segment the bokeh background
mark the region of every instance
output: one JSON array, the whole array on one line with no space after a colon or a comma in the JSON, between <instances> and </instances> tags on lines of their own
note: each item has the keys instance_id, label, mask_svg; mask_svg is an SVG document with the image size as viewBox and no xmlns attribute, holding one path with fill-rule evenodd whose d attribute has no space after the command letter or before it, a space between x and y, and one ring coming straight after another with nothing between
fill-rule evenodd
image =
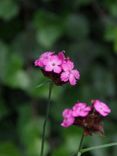
<instances>
[{"instance_id":1,"label":"bokeh background","mask_svg":"<svg viewBox=\"0 0 117 156\"><path fill-rule=\"evenodd\" d=\"M101 137L97 135L86 137L84 141L84 147L117 141L117 0L71 0L73 1L65 0L0 0L0 156L39 156L42 130L42 125L44 118L48 99L48 84L45 83L47 79L41 74L40 70L34 67L33 62L43 51L57 51L65 50L67 55L68 55L74 60L77 67L81 73L81 78L76 87L65 85L61 87L54 86L51 104L51 110L47 127L45 148L44 152L45 156L71 156L77 149L81 132L81 128L72 127L65 129L60 126L62 119L61 114L64 108L70 107L78 100L85 101L90 104L90 100L94 98L98 98L109 104L112 110L111 114L104 123L105 127L105 136ZM89 156L117 156L117 147L110 147L112 148L92 151L85 155Z\"/></svg>"}]
</instances>

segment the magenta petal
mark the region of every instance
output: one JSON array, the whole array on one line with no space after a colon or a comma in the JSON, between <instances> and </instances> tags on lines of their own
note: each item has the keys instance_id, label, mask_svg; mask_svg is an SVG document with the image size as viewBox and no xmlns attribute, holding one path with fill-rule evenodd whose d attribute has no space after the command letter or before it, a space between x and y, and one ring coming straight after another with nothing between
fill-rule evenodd
<instances>
[{"instance_id":1,"label":"magenta petal","mask_svg":"<svg viewBox=\"0 0 117 156\"><path fill-rule=\"evenodd\" d=\"M91 109L89 105L88 107L86 103L78 102L80 103L76 103L73 107L73 113L72 113L74 117L78 117L79 116L84 117L88 115Z\"/></svg>"},{"instance_id":2,"label":"magenta petal","mask_svg":"<svg viewBox=\"0 0 117 156\"><path fill-rule=\"evenodd\" d=\"M68 60L66 61L64 61L62 65L62 69L65 71L71 71L74 67L74 63L72 61Z\"/></svg>"},{"instance_id":3,"label":"magenta petal","mask_svg":"<svg viewBox=\"0 0 117 156\"><path fill-rule=\"evenodd\" d=\"M54 68L54 72L59 74L61 71L62 70L61 67L57 66Z\"/></svg>"},{"instance_id":4,"label":"magenta petal","mask_svg":"<svg viewBox=\"0 0 117 156\"><path fill-rule=\"evenodd\" d=\"M59 59L63 62L65 59L64 51L62 51L58 53L58 55Z\"/></svg>"},{"instance_id":5,"label":"magenta petal","mask_svg":"<svg viewBox=\"0 0 117 156\"><path fill-rule=\"evenodd\" d=\"M73 118L75 117L71 117L69 118L65 118L61 124L61 126L66 128L72 125L73 125L75 119Z\"/></svg>"},{"instance_id":6,"label":"magenta petal","mask_svg":"<svg viewBox=\"0 0 117 156\"><path fill-rule=\"evenodd\" d=\"M65 109L62 114L64 118L67 118L72 117L72 110L70 109Z\"/></svg>"},{"instance_id":7,"label":"magenta petal","mask_svg":"<svg viewBox=\"0 0 117 156\"><path fill-rule=\"evenodd\" d=\"M69 79L69 72L62 72L61 75L61 79L63 82L67 82Z\"/></svg>"},{"instance_id":8,"label":"magenta petal","mask_svg":"<svg viewBox=\"0 0 117 156\"><path fill-rule=\"evenodd\" d=\"M45 66L45 71L49 71L47 72L52 71L52 66L50 66L49 64Z\"/></svg>"},{"instance_id":9,"label":"magenta petal","mask_svg":"<svg viewBox=\"0 0 117 156\"><path fill-rule=\"evenodd\" d=\"M72 70L72 73L76 79L80 79L80 74L78 70Z\"/></svg>"},{"instance_id":10,"label":"magenta petal","mask_svg":"<svg viewBox=\"0 0 117 156\"><path fill-rule=\"evenodd\" d=\"M76 85L76 81L75 77L71 74L70 73L69 80L70 84L72 85Z\"/></svg>"},{"instance_id":11,"label":"magenta petal","mask_svg":"<svg viewBox=\"0 0 117 156\"><path fill-rule=\"evenodd\" d=\"M101 115L105 117L106 116L111 112L111 109L104 103L99 100L94 100L93 103L95 110Z\"/></svg>"}]
</instances>

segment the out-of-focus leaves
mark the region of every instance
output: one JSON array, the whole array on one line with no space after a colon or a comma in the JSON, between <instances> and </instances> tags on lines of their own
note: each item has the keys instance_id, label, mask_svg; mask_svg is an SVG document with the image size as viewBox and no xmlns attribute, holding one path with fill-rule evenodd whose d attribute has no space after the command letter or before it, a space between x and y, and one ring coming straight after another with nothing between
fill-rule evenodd
<instances>
[{"instance_id":1,"label":"out-of-focus leaves","mask_svg":"<svg viewBox=\"0 0 117 156\"><path fill-rule=\"evenodd\" d=\"M0 0L0 17L6 20L9 20L17 15L19 10L18 6L15 0Z\"/></svg>"},{"instance_id":2,"label":"out-of-focus leaves","mask_svg":"<svg viewBox=\"0 0 117 156\"><path fill-rule=\"evenodd\" d=\"M113 156L116 156L117 150L117 146L114 146L113 149ZM113 142L116 142L117 140L117 135L114 135L113 138Z\"/></svg>"},{"instance_id":3,"label":"out-of-focus leaves","mask_svg":"<svg viewBox=\"0 0 117 156\"><path fill-rule=\"evenodd\" d=\"M4 76L4 77L3 81L9 85L16 88L20 88L25 89L29 87L30 83L30 79L27 73L23 70L22 71L23 62L22 58L18 55L13 53L11 55L8 53L9 54L5 57L4 55L4 59L3 57L1 62L3 62L2 65L2 66L6 66L7 64L7 68L2 67L2 69L0 70L7 69L3 72ZM5 52L7 51L4 51L5 49L2 51ZM4 73L5 71L5 75Z\"/></svg>"},{"instance_id":4,"label":"out-of-focus leaves","mask_svg":"<svg viewBox=\"0 0 117 156\"><path fill-rule=\"evenodd\" d=\"M63 145L54 150L52 156L56 156L54 155L58 156L62 156L69 155L69 153L67 149L67 146Z\"/></svg>"},{"instance_id":5,"label":"out-of-focus leaves","mask_svg":"<svg viewBox=\"0 0 117 156\"><path fill-rule=\"evenodd\" d=\"M70 137L70 134L68 138L67 136L66 144L68 151L72 153L75 152L77 152L77 149L79 145L80 141L80 136L76 135L71 135Z\"/></svg>"},{"instance_id":6,"label":"out-of-focus leaves","mask_svg":"<svg viewBox=\"0 0 117 156\"><path fill-rule=\"evenodd\" d=\"M49 79L44 77L39 68L35 68L33 65L34 60L39 57L42 52L48 50L57 52L64 49L66 53L74 62L76 67L80 72L81 78L76 86L72 87L68 84L59 87L54 85L51 100L51 106L47 126L44 155L60 156L71 155L76 152L79 142L82 128L74 126L68 128L64 128L59 124L63 121L62 112L65 108L72 108L73 104L78 101L87 102L89 105L91 99L98 98L106 102L111 107L112 111L108 119L104 121L105 138L104 136L101 140L97 134L97 138L85 137L84 141L84 147L86 147L109 142L116 141L116 120L117 86L116 82L117 76L116 65L117 67L116 54L112 53L117 50L117 29L116 16L117 18L116 0L105 0L101 1L83 0L74 0L73 2L66 0L61 1L45 0L0 0L0 42L0 122L0 138L1 142L0 147L0 156L19 156L18 152L13 155L13 149L18 147L22 155L27 156L36 156L40 155L40 149L42 133L42 126L45 116L46 108L48 100L48 84L44 83ZM109 152L101 151L92 151L92 153L88 152L86 156L102 156L117 155L116 147L113 147ZM43 86L36 88L36 86L43 83ZM12 144L7 146L7 140L9 140L8 144Z\"/></svg>"},{"instance_id":7,"label":"out-of-focus leaves","mask_svg":"<svg viewBox=\"0 0 117 156\"><path fill-rule=\"evenodd\" d=\"M8 63L7 65L8 57L8 46L2 42L0 42L0 79L3 80L4 80L6 73L7 67Z\"/></svg>"},{"instance_id":8,"label":"out-of-focus leaves","mask_svg":"<svg viewBox=\"0 0 117 156\"><path fill-rule=\"evenodd\" d=\"M28 30L19 33L15 38L12 43L12 48L14 52L22 55L24 59L25 62L29 59L33 57L33 59L39 56L41 52L42 51L40 47L37 43L36 37L34 32L35 31L30 28L31 27L29 23L29 28L26 29Z\"/></svg>"},{"instance_id":9,"label":"out-of-focus leaves","mask_svg":"<svg viewBox=\"0 0 117 156\"><path fill-rule=\"evenodd\" d=\"M72 39L77 39L81 40L87 37L87 36L89 32L89 27L87 19L82 15L78 15L74 14L73 15L69 15L67 19L66 20L66 35L67 35Z\"/></svg>"},{"instance_id":10,"label":"out-of-focus leaves","mask_svg":"<svg viewBox=\"0 0 117 156\"><path fill-rule=\"evenodd\" d=\"M105 37L107 41L111 41L113 44L113 48L116 53L117 51L117 26L115 25L107 25L107 29L105 33Z\"/></svg>"},{"instance_id":11,"label":"out-of-focus leaves","mask_svg":"<svg viewBox=\"0 0 117 156\"><path fill-rule=\"evenodd\" d=\"M10 54L11 50L10 52L10 47L9 47L3 43L1 41L0 46L0 74L1 72L0 77L2 79L4 83L8 83L6 84L16 88L20 88L25 89L29 87L30 83L30 79L27 73L23 70L22 69L23 65L23 61L21 57L20 56L20 55L12 53Z\"/></svg>"},{"instance_id":12,"label":"out-of-focus leaves","mask_svg":"<svg viewBox=\"0 0 117 156\"><path fill-rule=\"evenodd\" d=\"M94 146L103 144L103 140L98 136L93 136L89 139L91 139L90 142L90 146ZM96 156L104 156L105 155L106 156L106 150L104 149L95 149L97 150L92 150L91 153L92 153Z\"/></svg>"},{"instance_id":13,"label":"out-of-focus leaves","mask_svg":"<svg viewBox=\"0 0 117 156\"><path fill-rule=\"evenodd\" d=\"M105 70L104 68L96 67L95 69L94 67L93 76L93 80L94 88L95 88L97 93L101 92L100 93L100 96L106 96L104 95L110 96L110 97L114 95L115 89L113 74L113 73L110 72Z\"/></svg>"},{"instance_id":14,"label":"out-of-focus leaves","mask_svg":"<svg viewBox=\"0 0 117 156\"><path fill-rule=\"evenodd\" d=\"M21 156L21 153L20 155L19 151L15 145L11 142L3 142L5 143L0 143L0 155L3 156Z\"/></svg>"},{"instance_id":15,"label":"out-of-focus leaves","mask_svg":"<svg viewBox=\"0 0 117 156\"><path fill-rule=\"evenodd\" d=\"M55 15L49 12L37 11L39 12L36 12L34 20L34 26L36 27L37 35L37 41L43 46L47 48L51 48L58 39L59 39L63 32L63 21L59 19L60 18Z\"/></svg>"},{"instance_id":16,"label":"out-of-focus leaves","mask_svg":"<svg viewBox=\"0 0 117 156\"><path fill-rule=\"evenodd\" d=\"M57 40L60 36L61 35L61 31L59 27L57 28L56 26L52 25L48 25L47 28L43 28L45 27L41 28L41 31L38 31L37 35L37 39L40 44L48 48L52 47L52 46Z\"/></svg>"},{"instance_id":17,"label":"out-of-focus leaves","mask_svg":"<svg viewBox=\"0 0 117 156\"><path fill-rule=\"evenodd\" d=\"M75 0L74 5L75 7L79 7L88 5L93 1L89 0Z\"/></svg>"},{"instance_id":18,"label":"out-of-focus leaves","mask_svg":"<svg viewBox=\"0 0 117 156\"><path fill-rule=\"evenodd\" d=\"M0 99L0 120L6 116L7 114L8 116L8 110L3 101Z\"/></svg>"},{"instance_id":19,"label":"out-of-focus leaves","mask_svg":"<svg viewBox=\"0 0 117 156\"><path fill-rule=\"evenodd\" d=\"M28 107L21 107L19 110L19 127L18 131L21 137L20 138L22 142L26 147L26 153L30 156L38 156L40 154L41 140L42 128L43 122L44 120L40 118L39 120L38 118L33 116L34 115L30 108ZM45 142L44 156L45 155L46 155L49 149L49 146L47 142ZM48 131L46 131L46 137L49 133L49 127L47 124L47 127Z\"/></svg>"},{"instance_id":20,"label":"out-of-focus leaves","mask_svg":"<svg viewBox=\"0 0 117 156\"><path fill-rule=\"evenodd\" d=\"M113 17L117 17L117 3L112 3L114 4L110 5L110 12Z\"/></svg>"},{"instance_id":21,"label":"out-of-focus leaves","mask_svg":"<svg viewBox=\"0 0 117 156\"><path fill-rule=\"evenodd\" d=\"M8 84L9 85L15 88L27 89L30 85L30 79L28 75L25 71L21 70L18 70L18 71L13 74L14 75L9 75L7 82Z\"/></svg>"},{"instance_id":22,"label":"out-of-focus leaves","mask_svg":"<svg viewBox=\"0 0 117 156\"><path fill-rule=\"evenodd\" d=\"M111 116L115 118L116 120L117 118L117 114L116 105L117 101L110 101L110 106L112 110Z\"/></svg>"}]
</instances>

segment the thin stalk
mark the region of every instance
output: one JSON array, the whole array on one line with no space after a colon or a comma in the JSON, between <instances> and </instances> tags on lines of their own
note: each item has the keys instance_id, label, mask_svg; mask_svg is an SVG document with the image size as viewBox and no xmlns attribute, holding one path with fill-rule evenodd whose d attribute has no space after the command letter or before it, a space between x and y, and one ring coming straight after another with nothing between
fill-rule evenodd
<instances>
[{"instance_id":1,"label":"thin stalk","mask_svg":"<svg viewBox=\"0 0 117 156\"><path fill-rule=\"evenodd\" d=\"M53 84L51 81L49 84L49 88L48 101L47 107L45 121L44 119L43 127L42 138L41 149L40 156L43 156L44 148L45 137L46 127L47 122L49 114L50 106L51 96L53 85Z\"/></svg>"},{"instance_id":2,"label":"thin stalk","mask_svg":"<svg viewBox=\"0 0 117 156\"><path fill-rule=\"evenodd\" d=\"M83 153L93 150L98 149L105 148L113 146L117 146L117 142L113 143L112 143L101 145L95 146L88 148L83 149L82 148L81 153Z\"/></svg>"},{"instance_id":3,"label":"thin stalk","mask_svg":"<svg viewBox=\"0 0 117 156\"><path fill-rule=\"evenodd\" d=\"M82 134L78 148L77 152L77 156L80 156L81 154L80 150L81 150L82 145L84 137L84 132L83 130Z\"/></svg>"}]
</instances>

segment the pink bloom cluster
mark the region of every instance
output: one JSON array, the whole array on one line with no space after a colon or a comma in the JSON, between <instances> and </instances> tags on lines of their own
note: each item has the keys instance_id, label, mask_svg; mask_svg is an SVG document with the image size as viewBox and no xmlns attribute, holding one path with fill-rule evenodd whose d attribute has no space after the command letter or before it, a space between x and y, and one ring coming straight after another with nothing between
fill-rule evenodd
<instances>
[{"instance_id":1,"label":"pink bloom cluster","mask_svg":"<svg viewBox=\"0 0 117 156\"><path fill-rule=\"evenodd\" d=\"M74 64L69 57L65 57L64 51L63 51L56 54L53 52L46 52L41 55L35 62L35 66L40 67L44 73L44 75L45 75L53 80L57 84L63 84L68 82L72 85L76 85L76 81L80 79L80 74L78 70L76 69L74 69Z\"/></svg>"},{"instance_id":2,"label":"pink bloom cluster","mask_svg":"<svg viewBox=\"0 0 117 156\"><path fill-rule=\"evenodd\" d=\"M76 125L81 127L84 128L86 134L92 134L92 132L99 132L97 131L101 132L103 131L103 127L100 124L101 120L102 122L103 117L106 117L111 111L111 109L104 103L99 100L95 99L97 100L91 100L92 104L93 105L89 106L85 103L81 102L77 102L72 108L73 109L66 109L64 110L62 115L63 117L63 123L62 121L61 126L65 127L65 128L70 126L72 125Z\"/></svg>"}]
</instances>

